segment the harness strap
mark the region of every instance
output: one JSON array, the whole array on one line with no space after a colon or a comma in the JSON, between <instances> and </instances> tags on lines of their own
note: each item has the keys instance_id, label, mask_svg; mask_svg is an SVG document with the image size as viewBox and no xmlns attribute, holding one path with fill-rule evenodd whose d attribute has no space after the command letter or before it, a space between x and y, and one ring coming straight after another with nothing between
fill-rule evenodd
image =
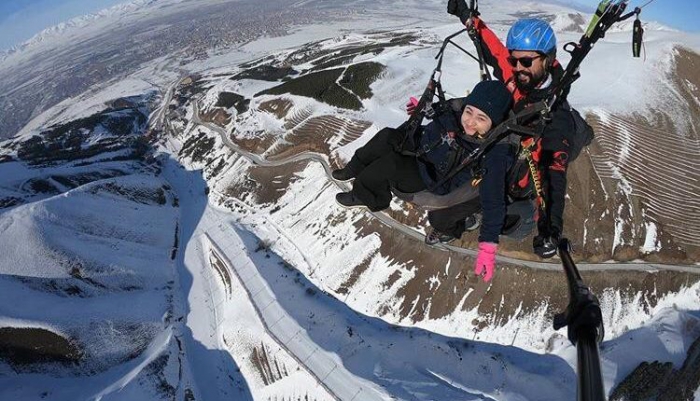
<instances>
[{"instance_id":1,"label":"harness strap","mask_svg":"<svg viewBox=\"0 0 700 401\"><path fill-rule=\"evenodd\" d=\"M533 141L528 145L522 148L522 152L524 153L528 166L530 175L533 181L535 188L536 196L538 201L538 205L545 211L545 205L544 192L542 186L542 182L537 165L533 157L533 150L537 145L537 141Z\"/></svg>"},{"instance_id":2,"label":"harness strap","mask_svg":"<svg viewBox=\"0 0 700 401\"><path fill-rule=\"evenodd\" d=\"M436 148L443 143L443 138L438 138L432 142L422 147L417 147L417 151L414 152L406 150L402 150L400 153L403 155L410 156L418 158L421 158Z\"/></svg>"},{"instance_id":3,"label":"harness strap","mask_svg":"<svg viewBox=\"0 0 700 401\"><path fill-rule=\"evenodd\" d=\"M468 33L473 42L477 52L480 69L480 74L482 81L492 79L483 55L483 49L481 40L475 28L473 22L468 30ZM480 15L478 8L478 1L474 0L470 0L470 15L469 20Z\"/></svg>"},{"instance_id":4,"label":"harness strap","mask_svg":"<svg viewBox=\"0 0 700 401\"><path fill-rule=\"evenodd\" d=\"M477 162L480 162L484 155L490 148L513 132L534 137L539 137L539 131L520 125L526 122L535 115L540 114L548 108L546 102L539 102L534 104L529 105L517 114L513 115L507 120L494 127L486 137L480 146L467 155L462 162L457 165L442 179L428 188L431 192L451 179L459 172L463 169Z\"/></svg>"},{"instance_id":5,"label":"harness strap","mask_svg":"<svg viewBox=\"0 0 700 401\"><path fill-rule=\"evenodd\" d=\"M421 133L420 129L423 119L427 116L432 119L436 114L431 105L433 98L437 95L440 109L447 110L447 101L440 80L442 72L441 69L444 56L444 52L448 44L452 44L473 58L474 56L451 41L453 38L467 31L463 29L449 36L444 40L440 50L436 56L438 62L416 107L416 110L411 117L398 128L405 131L405 135L402 141L398 145L396 150L405 155L414 156L417 154L416 150L419 146ZM409 150L408 145L410 139L413 142Z\"/></svg>"},{"instance_id":6,"label":"harness strap","mask_svg":"<svg viewBox=\"0 0 700 401\"><path fill-rule=\"evenodd\" d=\"M409 118L409 119L398 127L399 130L403 130L405 133L404 137L401 142L397 145L397 150L402 153L405 151L411 152L407 149L407 143L409 139L413 141L413 150L420 143L416 141L420 136L420 128L426 113L427 108L435 95L436 85L437 81L434 79L439 70L436 69L432 74L426 87L416 107L416 111Z\"/></svg>"}]
</instances>

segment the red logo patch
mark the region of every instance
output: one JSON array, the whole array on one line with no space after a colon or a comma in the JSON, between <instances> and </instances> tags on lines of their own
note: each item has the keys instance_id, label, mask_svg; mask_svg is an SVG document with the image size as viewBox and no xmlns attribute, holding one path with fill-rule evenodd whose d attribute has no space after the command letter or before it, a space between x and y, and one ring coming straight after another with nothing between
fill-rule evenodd
<instances>
[{"instance_id":1,"label":"red logo patch","mask_svg":"<svg viewBox=\"0 0 700 401\"><path fill-rule=\"evenodd\" d=\"M565 172L566 170L568 162L568 153L562 151L554 153L553 161L549 168L552 170Z\"/></svg>"}]
</instances>

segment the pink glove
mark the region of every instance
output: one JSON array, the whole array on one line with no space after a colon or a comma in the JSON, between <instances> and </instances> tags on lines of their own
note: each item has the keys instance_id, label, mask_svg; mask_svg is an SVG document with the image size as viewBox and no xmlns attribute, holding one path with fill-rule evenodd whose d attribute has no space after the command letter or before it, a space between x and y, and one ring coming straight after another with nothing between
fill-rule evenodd
<instances>
[{"instance_id":1,"label":"pink glove","mask_svg":"<svg viewBox=\"0 0 700 401\"><path fill-rule=\"evenodd\" d=\"M483 276L483 282L489 282L492 278L494 273L496 252L498 245L494 243L486 242L479 242L478 249L478 253L475 266L474 271L477 276Z\"/></svg>"},{"instance_id":2,"label":"pink glove","mask_svg":"<svg viewBox=\"0 0 700 401\"><path fill-rule=\"evenodd\" d=\"M419 100L414 97L410 97L409 101L406 105L406 111L408 115L413 115L415 112L419 102Z\"/></svg>"}]
</instances>

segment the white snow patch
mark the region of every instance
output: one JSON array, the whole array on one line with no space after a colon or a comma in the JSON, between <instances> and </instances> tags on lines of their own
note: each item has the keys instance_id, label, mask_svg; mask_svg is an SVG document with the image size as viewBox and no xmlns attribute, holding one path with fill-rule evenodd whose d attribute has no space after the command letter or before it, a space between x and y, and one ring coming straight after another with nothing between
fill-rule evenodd
<instances>
[{"instance_id":1,"label":"white snow patch","mask_svg":"<svg viewBox=\"0 0 700 401\"><path fill-rule=\"evenodd\" d=\"M657 225L653 222L649 221L645 222L646 232L644 244L640 249L642 252L647 253L658 252L661 248L661 244L657 237Z\"/></svg>"}]
</instances>

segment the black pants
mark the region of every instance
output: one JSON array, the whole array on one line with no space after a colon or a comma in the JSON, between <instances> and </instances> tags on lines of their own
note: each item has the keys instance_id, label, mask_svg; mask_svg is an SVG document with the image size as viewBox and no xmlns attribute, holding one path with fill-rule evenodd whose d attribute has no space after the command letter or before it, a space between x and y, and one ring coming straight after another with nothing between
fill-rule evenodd
<instances>
[{"instance_id":1,"label":"black pants","mask_svg":"<svg viewBox=\"0 0 700 401\"><path fill-rule=\"evenodd\" d=\"M403 139L403 132L390 128L385 128L380 131L366 144L357 150L346 167L357 174L352 191L354 195L373 211L377 211L389 207L392 198L391 187L407 193L418 192L427 189L419 172L418 162L415 157L403 155L395 150L395 145Z\"/></svg>"},{"instance_id":2,"label":"black pants","mask_svg":"<svg viewBox=\"0 0 700 401\"><path fill-rule=\"evenodd\" d=\"M477 197L473 199L444 209L433 210L428 213L428 219L431 226L441 232L449 234L459 239L466 230L465 219L474 214L481 211L480 197Z\"/></svg>"}]
</instances>

